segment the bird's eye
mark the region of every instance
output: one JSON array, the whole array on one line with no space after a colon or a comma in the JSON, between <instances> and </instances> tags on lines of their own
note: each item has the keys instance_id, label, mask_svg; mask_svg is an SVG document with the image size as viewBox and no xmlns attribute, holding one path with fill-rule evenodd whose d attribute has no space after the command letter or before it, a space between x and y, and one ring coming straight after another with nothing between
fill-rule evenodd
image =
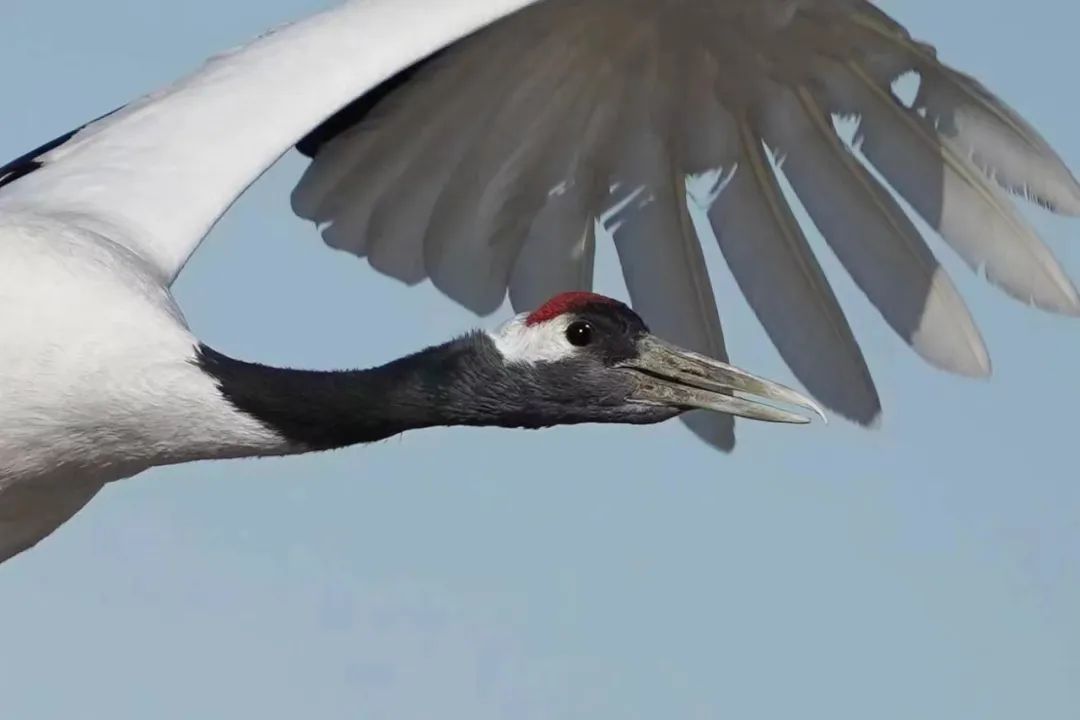
<instances>
[{"instance_id":1,"label":"bird's eye","mask_svg":"<svg viewBox=\"0 0 1080 720\"><path fill-rule=\"evenodd\" d=\"M570 324L566 331L566 337L570 344L579 347L587 346L592 341L593 333L593 327L587 322L581 321L577 321Z\"/></svg>"}]
</instances>

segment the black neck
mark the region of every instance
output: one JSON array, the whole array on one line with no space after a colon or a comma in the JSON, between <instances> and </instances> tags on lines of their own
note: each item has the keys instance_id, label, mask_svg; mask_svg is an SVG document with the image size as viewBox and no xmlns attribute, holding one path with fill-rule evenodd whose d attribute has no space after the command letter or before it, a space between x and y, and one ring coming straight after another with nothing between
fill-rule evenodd
<instances>
[{"instance_id":1,"label":"black neck","mask_svg":"<svg viewBox=\"0 0 1080 720\"><path fill-rule=\"evenodd\" d=\"M260 420L291 443L309 450L321 450L380 440L413 429L444 425L497 425L517 427L540 427L552 424L530 411L535 406L517 382L512 389L507 385L505 367L488 339L478 334L433 347L373 369L345 371L313 371L276 368L232 359L205 346L199 348L198 365L217 380L223 396L241 411Z\"/></svg>"}]
</instances>

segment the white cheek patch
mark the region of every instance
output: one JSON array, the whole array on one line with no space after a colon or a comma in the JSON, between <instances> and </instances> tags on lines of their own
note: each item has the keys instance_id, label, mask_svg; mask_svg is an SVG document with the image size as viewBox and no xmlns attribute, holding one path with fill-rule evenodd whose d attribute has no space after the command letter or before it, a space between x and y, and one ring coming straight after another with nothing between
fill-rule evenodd
<instances>
[{"instance_id":1,"label":"white cheek patch","mask_svg":"<svg viewBox=\"0 0 1080 720\"><path fill-rule=\"evenodd\" d=\"M532 364L540 362L554 362L565 359L575 354L577 350L566 338L565 334L570 321L569 317L563 316L532 325L526 324L527 313L517 316L498 329L489 333L490 338L506 362Z\"/></svg>"}]
</instances>

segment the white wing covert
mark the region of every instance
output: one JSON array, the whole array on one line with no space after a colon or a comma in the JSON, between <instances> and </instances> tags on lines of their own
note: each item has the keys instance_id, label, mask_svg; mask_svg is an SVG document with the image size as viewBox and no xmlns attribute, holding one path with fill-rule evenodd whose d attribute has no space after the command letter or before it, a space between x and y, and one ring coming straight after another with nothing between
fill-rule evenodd
<instances>
[{"instance_id":1,"label":"white wing covert","mask_svg":"<svg viewBox=\"0 0 1080 720\"><path fill-rule=\"evenodd\" d=\"M213 225L243 191L295 143L333 113L405 67L499 17L528 4L529 0L351 0L340 6L267 33L251 43L214 57L191 75L82 128L0 169L0 209L58 216L103 234L138 254L170 283Z\"/></svg>"}]
</instances>

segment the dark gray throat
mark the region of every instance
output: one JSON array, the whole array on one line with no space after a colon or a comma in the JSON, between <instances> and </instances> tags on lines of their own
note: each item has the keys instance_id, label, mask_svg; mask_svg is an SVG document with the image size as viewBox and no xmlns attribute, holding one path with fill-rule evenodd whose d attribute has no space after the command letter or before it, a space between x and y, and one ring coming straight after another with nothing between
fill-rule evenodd
<instances>
[{"instance_id":1,"label":"dark gray throat","mask_svg":"<svg viewBox=\"0 0 1080 720\"><path fill-rule=\"evenodd\" d=\"M201 369L215 379L224 398L240 411L253 417L293 444L312 450L322 450L380 440L408 430L440 424L444 419L437 400L426 388L425 378L442 355L453 352L431 349L377 368L362 370L326 371L279 368L234 359L204 345L199 345L196 362Z\"/></svg>"},{"instance_id":2,"label":"dark gray throat","mask_svg":"<svg viewBox=\"0 0 1080 720\"><path fill-rule=\"evenodd\" d=\"M540 383L531 381L528 374L509 370L487 336L478 332L371 369L336 371L300 370L274 367L237 360L201 344L195 363L215 380L224 398L242 412L252 416L291 443L312 450L322 450L381 440L412 429L452 425L496 425L512 427L544 427L554 423L542 400Z\"/></svg>"}]
</instances>

